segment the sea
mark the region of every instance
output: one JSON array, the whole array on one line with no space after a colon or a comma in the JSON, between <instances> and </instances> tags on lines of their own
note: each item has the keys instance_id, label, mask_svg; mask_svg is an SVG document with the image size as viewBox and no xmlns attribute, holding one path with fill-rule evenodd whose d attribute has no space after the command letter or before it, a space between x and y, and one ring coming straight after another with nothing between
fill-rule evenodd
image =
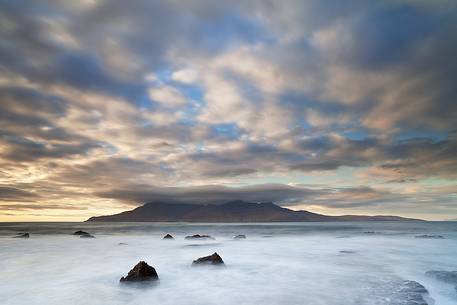
<instances>
[{"instance_id":1,"label":"sea","mask_svg":"<svg viewBox=\"0 0 457 305\"><path fill-rule=\"evenodd\" d=\"M427 275L428 271L457 271L457 222L356 222L314 223L216 223L94 223L0 223L0 304L5 305L143 305L299 305L425 305L457 305L457 284ZM160 280L150 285L126 285L118 280L140 261L145 261L156 269ZM218 252L226 266L192 266L192 260ZM204 234L214 236L214 240L186 240L185 235ZM83 230L93 234L96 238L80 238L71 234L77 230ZM12 238L20 232L30 232L30 238ZM162 240L163 236L168 233L174 236L175 240ZM238 234L246 235L246 239L233 239Z\"/></svg>"}]
</instances>

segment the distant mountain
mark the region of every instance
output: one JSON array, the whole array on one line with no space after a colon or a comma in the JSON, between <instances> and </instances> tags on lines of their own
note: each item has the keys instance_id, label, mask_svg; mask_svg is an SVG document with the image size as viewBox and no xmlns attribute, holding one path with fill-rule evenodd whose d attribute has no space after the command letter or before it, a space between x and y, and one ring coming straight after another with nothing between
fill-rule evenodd
<instances>
[{"instance_id":1,"label":"distant mountain","mask_svg":"<svg viewBox=\"0 0 457 305\"><path fill-rule=\"evenodd\" d=\"M179 203L151 202L132 210L113 215L105 216L91 217L86 221L95 222L198 222L317 222L340 221L413 221L418 219L405 218L394 216L359 216L355 215L333 216L328 216L305 211L296 211L278 206L270 202L258 203L252 203L239 200L225 203L221 205L203 205Z\"/></svg>"}]
</instances>

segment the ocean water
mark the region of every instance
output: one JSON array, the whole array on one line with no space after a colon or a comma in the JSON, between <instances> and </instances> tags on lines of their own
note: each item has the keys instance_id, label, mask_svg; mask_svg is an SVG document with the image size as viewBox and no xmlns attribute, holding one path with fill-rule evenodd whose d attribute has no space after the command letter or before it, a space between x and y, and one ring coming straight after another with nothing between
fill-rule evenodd
<instances>
[{"instance_id":1,"label":"ocean water","mask_svg":"<svg viewBox=\"0 0 457 305\"><path fill-rule=\"evenodd\" d=\"M457 222L369 222L363 223L303 223L239 224L87 223L0 223L0 304L7 305L59 305L120 304L201 305L298 304L321 305L422 304L422 297L427 304L446 305L457 304L457 291L454 285L441 282L424 274L430 270L457 271ZM141 259L157 269L160 279L158 284L139 287L119 284L119 280ZM218 252L225 261L226 267L191 267L192 260ZM404 287L406 280L418 282L429 291L424 296ZM184 240L185 235L208 234L217 238L211 241ZM69 234L79 229L92 233L97 238L85 239ZM12 238L17 232L30 232L30 239ZM444 238L415 238L419 235L440 235ZM247 240L234 240L233 235L246 234ZM166 233L172 234L176 240L161 240Z\"/></svg>"}]
</instances>

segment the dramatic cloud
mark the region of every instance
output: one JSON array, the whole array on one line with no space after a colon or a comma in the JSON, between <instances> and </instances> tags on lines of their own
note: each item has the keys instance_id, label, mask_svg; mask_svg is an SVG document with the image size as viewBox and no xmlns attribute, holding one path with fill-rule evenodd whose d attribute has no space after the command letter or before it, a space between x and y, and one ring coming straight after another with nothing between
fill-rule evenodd
<instances>
[{"instance_id":1,"label":"dramatic cloud","mask_svg":"<svg viewBox=\"0 0 457 305\"><path fill-rule=\"evenodd\" d=\"M48 219L83 219L89 216L119 211L146 201L162 200L214 203L235 199L266 201L328 213L398 214L436 219L457 218L457 59L457 3L448 0L426 1L325 1L306 0L264 1L250 0L227 3L203 0L175 1L42 1L25 4L17 1L5 0L0 5L0 209L6 210L1 219L44 219L30 211L41 209Z\"/></svg>"}]
</instances>

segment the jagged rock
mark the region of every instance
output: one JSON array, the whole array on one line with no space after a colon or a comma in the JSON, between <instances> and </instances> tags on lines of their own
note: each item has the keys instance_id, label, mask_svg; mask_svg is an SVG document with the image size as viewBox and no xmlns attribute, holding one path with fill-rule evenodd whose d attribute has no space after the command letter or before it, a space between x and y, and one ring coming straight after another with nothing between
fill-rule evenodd
<instances>
[{"instance_id":1,"label":"jagged rock","mask_svg":"<svg viewBox=\"0 0 457 305\"><path fill-rule=\"evenodd\" d=\"M29 238L30 236L30 234L28 233L17 233L19 234L13 237L16 238Z\"/></svg>"},{"instance_id":2,"label":"jagged rock","mask_svg":"<svg viewBox=\"0 0 457 305\"><path fill-rule=\"evenodd\" d=\"M214 240L215 238L211 236L207 235L206 235L194 234L196 235L186 236L185 239L209 239Z\"/></svg>"},{"instance_id":3,"label":"jagged rock","mask_svg":"<svg viewBox=\"0 0 457 305\"><path fill-rule=\"evenodd\" d=\"M94 236L88 233L80 235L80 238L96 238Z\"/></svg>"},{"instance_id":4,"label":"jagged rock","mask_svg":"<svg viewBox=\"0 0 457 305\"><path fill-rule=\"evenodd\" d=\"M172 235L168 234L167 234L162 238L165 239L174 239L174 237Z\"/></svg>"},{"instance_id":5,"label":"jagged rock","mask_svg":"<svg viewBox=\"0 0 457 305\"><path fill-rule=\"evenodd\" d=\"M400 285L396 291L393 291L392 299L389 305L428 305L428 304L424 297L428 297L428 292L426 288L418 282L406 280Z\"/></svg>"},{"instance_id":6,"label":"jagged rock","mask_svg":"<svg viewBox=\"0 0 457 305\"><path fill-rule=\"evenodd\" d=\"M425 235L421 235L415 236L415 238L426 239L444 239L444 237L440 235L431 235L423 234Z\"/></svg>"},{"instance_id":7,"label":"jagged rock","mask_svg":"<svg viewBox=\"0 0 457 305\"><path fill-rule=\"evenodd\" d=\"M126 277L122 277L119 282L134 282L155 281L159 279L159 278L155 268L149 265L145 262L141 261L131 269Z\"/></svg>"},{"instance_id":8,"label":"jagged rock","mask_svg":"<svg viewBox=\"0 0 457 305\"><path fill-rule=\"evenodd\" d=\"M71 235L86 235L90 233L80 230L76 231Z\"/></svg>"},{"instance_id":9,"label":"jagged rock","mask_svg":"<svg viewBox=\"0 0 457 305\"><path fill-rule=\"evenodd\" d=\"M220 257L216 252L211 255L204 257L198 258L198 259L193 261L193 265L203 265L207 264L216 265L224 265L224 263L221 257Z\"/></svg>"},{"instance_id":10,"label":"jagged rock","mask_svg":"<svg viewBox=\"0 0 457 305\"><path fill-rule=\"evenodd\" d=\"M246 235L240 234L235 236L234 235L234 239L246 239Z\"/></svg>"}]
</instances>

